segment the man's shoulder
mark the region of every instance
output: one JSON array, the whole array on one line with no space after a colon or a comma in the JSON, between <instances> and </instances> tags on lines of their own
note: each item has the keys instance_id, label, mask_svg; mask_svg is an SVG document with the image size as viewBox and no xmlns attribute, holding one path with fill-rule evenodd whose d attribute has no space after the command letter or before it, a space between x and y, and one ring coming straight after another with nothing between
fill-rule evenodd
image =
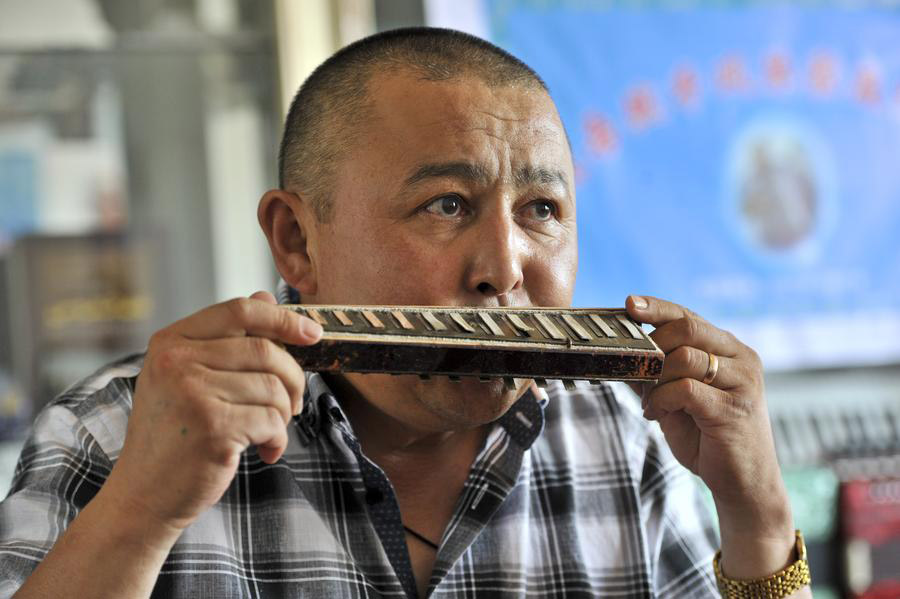
<instances>
[{"instance_id":1,"label":"man's shoulder","mask_svg":"<svg viewBox=\"0 0 900 599\"><path fill-rule=\"evenodd\" d=\"M144 353L139 353L126 356L106 365L69 387L48 403L35 418L32 435L38 442L42 439L73 435L77 437L84 430L95 440L106 455L113 460L117 457L123 445L127 423L131 410L136 378L142 368Z\"/></svg>"}]
</instances>

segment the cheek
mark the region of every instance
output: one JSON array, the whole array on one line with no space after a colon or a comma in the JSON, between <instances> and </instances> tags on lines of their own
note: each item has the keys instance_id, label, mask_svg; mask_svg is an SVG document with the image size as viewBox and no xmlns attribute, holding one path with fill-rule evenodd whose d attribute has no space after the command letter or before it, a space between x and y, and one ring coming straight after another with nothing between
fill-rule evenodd
<instances>
[{"instance_id":1,"label":"cheek","mask_svg":"<svg viewBox=\"0 0 900 599\"><path fill-rule=\"evenodd\" d=\"M525 283L530 300L534 305L545 306L571 306L577 268L577 245L572 242L559 245L552 248L544 248L534 253L525 272Z\"/></svg>"},{"instance_id":2,"label":"cheek","mask_svg":"<svg viewBox=\"0 0 900 599\"><path fill-rule=\"evenodd\" d=\"M460 258L458 254L448 253L428 243L404 242L394 240L382 244L377 248L379 268L373 270L377 275L377 280L372 282L378 287L380 296L389 300L393 303L430 305L450 303L454 293L458 292L460 277Z\"/></svg>"},{"instance_id":3,"label":"cheek","mask_svg":"<svg viewBox=\"0 0 900 599\"><path fill-rule=\"evenodd\" d=\"M327 258L323 254L321 262L325 270L320 276L321 301L340 303L381 304L412 304L427 305L447 303L448 294L458 289L461 269L460 256L447 252L424 240L408 239L384 230L379 231L372 228L352 230L348 227L343 229L346 233L339 238L332 238Z\"/></svg>"}]
</instances>

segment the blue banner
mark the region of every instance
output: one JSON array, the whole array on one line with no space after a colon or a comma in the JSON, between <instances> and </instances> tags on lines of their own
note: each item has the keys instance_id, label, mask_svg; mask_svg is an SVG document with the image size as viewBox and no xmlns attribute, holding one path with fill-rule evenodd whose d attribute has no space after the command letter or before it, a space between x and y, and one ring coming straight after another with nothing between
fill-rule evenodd
<instances>
[{"instance_id":1,"label":"blue banner","mask_svg":"<svg viewBox=\"0 0 900 599\"><path fill-rule=\"evenodd\" d=\"M486 6L491 39L531 65L547 81L573 143L578 193L580 262L575 304L581 306L621 306L627 293L653 294L679 302L736 333L760 351L770 369L890 362L900 359L900 11L873 6L818 3L651 4L642 3L488 0Z\"/></svg>"}]
</instances>

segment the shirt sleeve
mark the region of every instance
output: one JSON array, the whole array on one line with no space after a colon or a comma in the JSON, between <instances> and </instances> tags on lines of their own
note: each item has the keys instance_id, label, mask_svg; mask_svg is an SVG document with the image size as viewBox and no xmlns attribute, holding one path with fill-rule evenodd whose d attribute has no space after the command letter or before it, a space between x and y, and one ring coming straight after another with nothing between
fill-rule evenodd
<instances>
[{"instance_id":1,"label":"shirt sleeve","mask_svg":"<svg viewBox=\"0 0 900 599\"><path fill-rule=\"evenodd\" d=\"M112 466L109 459L82 421L65 402L55 402L39 413L20 456L9 493L0 505L0 599L11 597L49 551L68 525L96 494L108 476Z\"/></svg>"},{"instance_id":2,"label":"shirt sleeve","mask_svg":"<svg viewBox=\"0 0 900 599\"><path fill-rule=\"evenodd\" d=\"M718 532L709 507L701 495L700 482L674 458L660 430L654 423L650 432L640 485L642 513L647 533L656 594L660 598L699 598L720 597L712 568L712 559L719 545Z\"/></svg>"}]
</instances>

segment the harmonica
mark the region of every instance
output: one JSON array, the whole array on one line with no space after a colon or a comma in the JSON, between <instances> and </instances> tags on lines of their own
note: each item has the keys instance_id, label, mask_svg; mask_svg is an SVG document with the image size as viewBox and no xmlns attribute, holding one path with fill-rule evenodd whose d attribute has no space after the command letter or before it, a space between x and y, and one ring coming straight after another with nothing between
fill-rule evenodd
<instances>
[{"instance_id":1,"label":"harmonica","mask_svg":"<svg viewBox=\"0 0 900 599\"><path fill-rule=\"evenodd\" d=\"M650 381L657 380L662 370L664 355L649 335L622 309L505 308L332 305L298 305L283 306L319 323L325 329L321 341L311 346L287 345L288 351L305 370L323 372L387 373L397 375L446 376L455 381L474 376L482 382L500 378L509 389L515 386L515 379L533 379L541 387L550 379L559 379L570 389L579 379L593 383L605 380Z\"/></svg>"}]
</instances>

